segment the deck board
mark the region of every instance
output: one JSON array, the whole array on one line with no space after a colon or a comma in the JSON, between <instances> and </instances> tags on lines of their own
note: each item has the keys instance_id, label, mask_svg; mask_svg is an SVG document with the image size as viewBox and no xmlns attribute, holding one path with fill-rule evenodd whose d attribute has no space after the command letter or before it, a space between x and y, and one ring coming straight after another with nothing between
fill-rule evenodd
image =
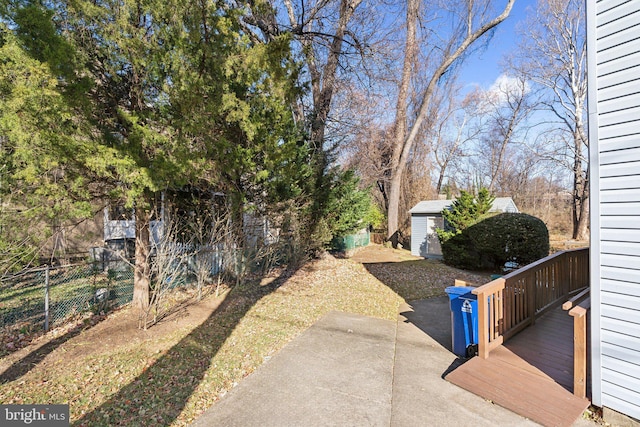
<instances>
[{"instance_id":1,"label":"deck board","mask_svg":"<svg viewBox=\"0 0 640 427\"><path fill-rule=\"evenodd\" d=\"M573 384L573 318L559 308L551 311L537 320L535 325L527 328L493 351L488 359L474 357L446 376L447 380L482 397L545 426L571 426L588 406L590 401L574 396L571 391Z\"/></svg>"}]
</instances>

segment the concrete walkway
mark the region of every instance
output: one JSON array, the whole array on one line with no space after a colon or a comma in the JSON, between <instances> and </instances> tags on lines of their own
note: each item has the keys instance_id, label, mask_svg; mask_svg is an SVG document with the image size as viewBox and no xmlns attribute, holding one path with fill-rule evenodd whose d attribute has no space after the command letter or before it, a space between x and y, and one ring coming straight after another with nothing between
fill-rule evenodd
<instances>
[{"instance_id":1,"label":"concrete walkway","mask_svg":"<svg viewBox=\"0 0 640 427\"><path fill-rule=\"evenodd\" d=\"M447 297L418 301L403 307L396 322L337 312L331 312L290 343L203 414L193 425L198 427L209 426L465 426L532 426L536 424L445 381L443 376L458 365L458 359L449 351L451 340L448 301Z\"/></svg>"}]
</instances>

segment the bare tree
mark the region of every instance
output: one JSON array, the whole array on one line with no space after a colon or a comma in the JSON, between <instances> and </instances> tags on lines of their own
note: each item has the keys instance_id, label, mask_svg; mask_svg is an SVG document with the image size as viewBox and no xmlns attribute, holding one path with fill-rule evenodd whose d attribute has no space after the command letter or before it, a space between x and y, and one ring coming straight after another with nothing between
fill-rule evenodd
<instances>
[{"instance_id":1,"label":"bare tree","mask_svg":"<svg viewBox=\"0 0 640 427\"><path fill-rule=\"evenodd\" d=\"M205 289L213 287L217 296L225 280L231 279L242 280L238 273L246 269L246 264L255 260L248 260L239 255L237 240L238 235L231 220L231 213L225 209L215 209L205 204L194 206L186 213L177 208L167 209L162 216L162 226L151 241L149 259L151 283L148 306L139 309L139 327L146 329L189 300L170 295L178 288L185 289L195 287L195 301L201 300L205 293Z\"/></svg>"},{"instance_id":2,"label":"bare tree","mask_svg":"<svg viewBox=\"0 0 640 427\"><path fill-rule=\"evenodd\" d=\"M196 278L197 300L202 299L204 288L215 281L215 289L216 297L219 293L224 273L224 258L228 248L228 244L233 238L230 213L226 211L222 212L208 210L206 214L195 215L186 226L190 237L190 255L187 261L189 270Z\"/></svg>"},{"instance_id":3,"label":"bare tree","mask_svg":"<svg viewBox=\"0 0 640 427\"><path fill-rule=\"evenodd\" d=\"M486 165L486 174L488 179L487 188L493 195L500 177L505 175L504 168L507 162L508 147L519 143L524 145L528 129L521 129L521 125L532 113L536 104L530 93L530 88L526 76L520 73L516 76L510 76L504 75L499 78L490 90L484 93L481 110L482 108L487 118L485 123L486 129L481 139L481 145L478 158Z\"/></svg>"},{"instance_id":4,"label":"bare tree","mask_svg":"<svg viewBox=\"0 0 640 427\"><path fill-rule=\"evenodd\" d=\"M166 215L163 219L163 230L158 240L152 239L145 264L149 266L150 272L148 276L151 283L148 289L148 297L147 304L143 306L136 306L139 310L139 328L146 329L159 321L168 310L165 301L167 296L176 283L185 279L185 267L189 254L191 242L183 243L178 243L178 237L181 233L173 215Z\"/></svg>"},{"instance_id":5,"label":"bare tree","mask_svg":"<svg viewBox=\"0 0 640 427\"><path fill-rule=\"evenodd\" d=\"M343 151L344 161L344 166L349 169L357 170L361 180L361 184L367 187L375 188L379 191L372 192L377 201L379 206L383 211L387 211L388 201L385 182L388 180L388 167L390 156L390 151L388 134L389 130L388 127L382 127L370 122L369 126L363 126L358 130L350 144L347 145Z\"/></svg>"},{"instance_id":6,"label":"bare tree","mask_svg":"<svg viewBox=\"0 0 640 427\"><path fill-rule=\"evenodd\" d=\"M316 151L319 170L326 167L329 160L326 155L325 144L327 129L332 119L331 114L334 98L341 89L341 76L347 76L356 80L353 63L360 61L365 57L370 46L369 39L373 33L373 27L355 15L363 0L315 0L308 2L301 0L282 0L267 3L250 2L250 13L243 19L247 26L258 39L270 39L281 34L288 33L292 35L294 43L294 49L301 57L311 91L309 99L302 99L295 107L299 121L306 121L310 139ZM370 16L376 13L373 7L367 10Z\"/></svg>"},{"instance_id":7,"label":"bare tree","mask_svg":"<svg viewBox=\"0 0 640 427\"><path fill-rule=\"evenodd\" d=\"M586 56L585 18L584 2L579 0L540 0L536 10L528 19L523 31L523 44L520 50L524 56L520 58L520 67L537 83L548 90L549 96L545 102L546 107L558 120L561 125L553 130L561 129L565 135L557 138L565 143L565 151L568 156L568 165L571 171L573 184L572 193L572 238L582 240L588 238L588 200L589 194L588 171L588 142L585 128L587 83Z\"/></svg>"},{"instance_id":8,"label":"bare tree","mask_svg":"<svg viewBox=\"0 0 640 427\"><path fill-rule=\"evenodd\" d=\"M390 168L391 172L389 195L388 226L388 238L395 247L398 240L399 206L403 175L413 147L428 117L438 83L448 70L463 58L464 54L473 44L507 18L513 6L515 0L508 0L501 12L492 18L491 2L470 0L448 3L454 8L444 13L449 18L455 19L454 30L450 32L441 30L440 34L446 34L446 40L432 40L432 46L422 46L423 50L430 48L430 62L433 66L427 74L425 87L416 92L416 99L415 113L409 115L408 93L411 83L415 54L418 47L417 30L417 20L420 19L417 0L408 0L407 15L407 34L405 48L405 57L397 104L393 138L393 151ZM430 34L438 34L437 30Z\"/></svg>"},{"instance_id":9,"label":"bare tree","mask_svg":"<svg viewBox=\"0 0 640 427\"><path fill-rule=\"evenodd\" d=\"M481 127L474 120L478 117L479 91L474 91L466 95L462 100L458 99L460 89L452 79L452 83L445 86L443 95L445 99L442 107L435 114L435 130L431 149L433 159L437 168L437 177L435 191L439 195L442 191L445 177L451 173L451 168L458 165L465 154L465 145L477 138L481 131Z\"/></svg>"},{"instance_id":10,"label":"bare tree","mask_svg":"<svg viewBox=\"0 0 640 427\"><path fill-rule=\"evenodd\" d=\"M392 127L388 124L380 123L375 120L371 120L363 123L357 130L349 144L346 144L343 150L343 164L346 168L356 170L361 179L361 186L372 189L372 194L382 212L386 212L388 208L388 194L390 174L390 161L392 152L391 137ZM432 181L430 150L434 136L425 132L413 147L411 156L406 166L400 198L400 212L406 212L419 201L434 197ZM364 116L378 117L381 105L373 105L370 110L361 110ZM409 229L408 217L398 225L402 234Z\"/></svg>"},{"instance_id":11,"label":"bare tree","mask_svg":"<svg viewBox=\"0 0 640 427\"><path fill-rule=\"evenodd\" d=\"M310 89L308 93L304 93L292 106L298 123L303 126L312 150L309 160L314 175L308 180L313 202L303 226L313 235L319 233L329 198L330 190L334 186L333 175L329 170L334 166L341 147L351 140L350 131L359 120L349 107L354 88L366 88L370 86L372 59L375 48L373 39L380 38L375 22L382 22L385 18L381 8L376 8L376 0L364 3L360 0L274 0L267 2L249 1L249 15L243 18L248 30L259 41L282 35L290 35L292 50L301 63L300 83Z\"/></svg>"}]
</instances>

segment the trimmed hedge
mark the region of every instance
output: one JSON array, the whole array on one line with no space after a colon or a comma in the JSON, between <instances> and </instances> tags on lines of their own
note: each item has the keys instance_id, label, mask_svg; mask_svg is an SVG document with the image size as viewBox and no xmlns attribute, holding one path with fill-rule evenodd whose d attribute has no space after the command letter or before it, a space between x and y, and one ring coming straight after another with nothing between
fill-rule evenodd
<instances>
[{"instance_id":1,"label":"trimmed hedge","mask_svg":"<svg viewBox=\"0 0 640 427\"><path fill-rule=\"evenodd\" d=\"M520 266L525 265L547 256L549 252L549 235L545 223L537 218L527 214L519 213L504 213L486 218L471 226L442 244L443 259L445 263L459 268L470 269L486 269L499 270L504 269L506 262L512 262Z\"/></svg>"}]
</instances>

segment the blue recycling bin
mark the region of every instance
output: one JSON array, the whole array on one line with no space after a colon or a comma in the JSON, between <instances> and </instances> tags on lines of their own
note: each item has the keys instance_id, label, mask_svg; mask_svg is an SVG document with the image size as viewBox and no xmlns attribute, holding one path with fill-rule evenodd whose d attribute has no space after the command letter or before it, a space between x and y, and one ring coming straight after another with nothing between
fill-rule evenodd
<instances>
[{"instance_id":1,"label":"blue recycling bin","mask_svg":"<svg viewBox=\"0 0 640 427\"><path fill-rule=\"evenodd\" d=\"M453 286L445 288L445 291L449 297L451 315L452 333L452 349L455 354L461 357L470 357L476 354L478 341L478 313L477 296L472 293L473 287L460 287Z\"/></svg>"}]
</instances>

